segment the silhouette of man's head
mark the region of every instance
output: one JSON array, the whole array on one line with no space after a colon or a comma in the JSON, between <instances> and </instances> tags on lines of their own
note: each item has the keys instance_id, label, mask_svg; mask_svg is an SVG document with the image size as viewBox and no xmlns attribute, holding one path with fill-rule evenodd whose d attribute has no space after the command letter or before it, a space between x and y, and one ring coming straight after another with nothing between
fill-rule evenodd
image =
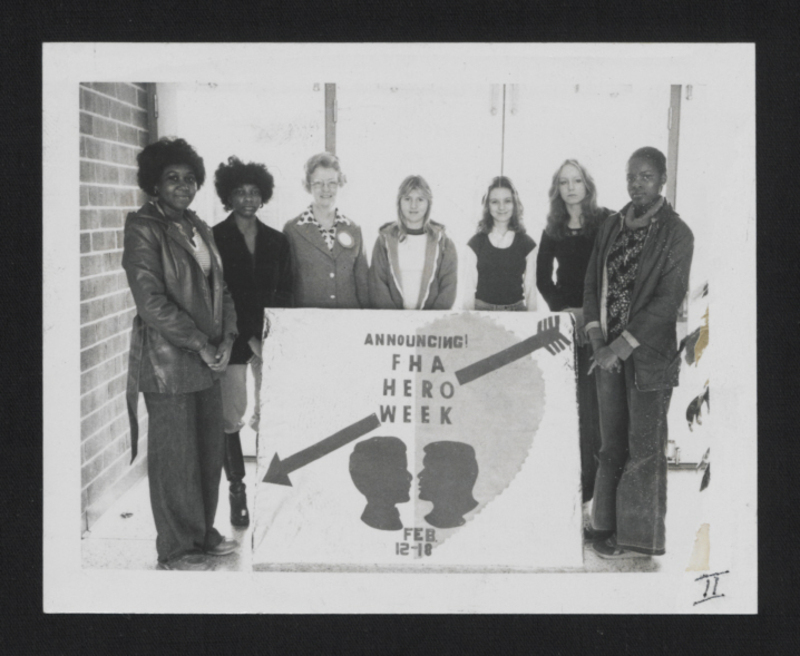
<instances>
[{"instance_id":1,"label":"silhouette of man's head","mask_svg":"<svg viewBox=\"0 0 800 656\"><path fill-rule=\"evenodd\" d=\"M424 449L423 469L419 474L419 499L434 502L434 508L426 517L427 522L439 528L450 528L465 524L464 515L479 504L472 496L472 490L477 478L479 471L474 449L470 444L452 441L440 441L428 444Z\"/></svg>"},{"instance_id":2,"label":"silhouette of man's head","mask_svg":"<svg viewBox=\"0 0 800 656\"><path fill-rule=\"evenodd\" d=\"M355 487L367 498L367 505L360 519L372 527L384 530L396 530L402 528L398 512L394 505L398 503L408 502L412 475L407 469L406 445L399 438L391 436L377 436L357 443L350 457L349 471Z\"/></svg>"}]
</instances>

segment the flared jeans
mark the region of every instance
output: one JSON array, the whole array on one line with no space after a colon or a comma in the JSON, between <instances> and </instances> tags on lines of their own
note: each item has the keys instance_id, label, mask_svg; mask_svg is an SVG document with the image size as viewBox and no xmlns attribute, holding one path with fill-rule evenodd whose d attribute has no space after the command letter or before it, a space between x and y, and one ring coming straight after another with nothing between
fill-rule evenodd
<instances>
[{"instance_id":1,"label":"flared jeans","mask_svg":"<svg viewBox=\"0 0 800 656\"><path fill-rule=\"evenodd\" d=\"M673 389L643 392L636 388L633 356L623 363L622 372L607 372L598 367L593 371L596 378L599 407L601 442L592 513L592 527L598 530L615 530L617 544L622 548L653 555L663 555L665 551L665 528L667 477L667 414Z\"/></svg>"}]
</instances>

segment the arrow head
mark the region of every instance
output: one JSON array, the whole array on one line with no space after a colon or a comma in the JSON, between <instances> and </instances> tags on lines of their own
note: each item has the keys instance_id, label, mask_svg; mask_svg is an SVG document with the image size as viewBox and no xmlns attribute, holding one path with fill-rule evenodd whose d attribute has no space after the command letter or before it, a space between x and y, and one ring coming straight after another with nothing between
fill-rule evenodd
<instances>
[{"instance_id":1,"label":"arrow head","mask_svg":"<svg viewBox=\"0 0 800 656\"><path fill-rule=\"evenodd\" d=\"M282 463L277 453L276 452L266 474L262 482L291 486L292 485L287 473L284 472Z\"/></svg>"}]
</instances>

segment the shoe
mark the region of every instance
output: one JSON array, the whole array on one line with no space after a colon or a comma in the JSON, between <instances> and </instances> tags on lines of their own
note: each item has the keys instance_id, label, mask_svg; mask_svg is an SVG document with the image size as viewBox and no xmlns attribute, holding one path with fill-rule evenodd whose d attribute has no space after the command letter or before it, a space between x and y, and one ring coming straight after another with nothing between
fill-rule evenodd
<instances>
[{"instance_id":1,"label":"shoe","mask_svg":"<svg viewBox=\"0 0 800 656\"><path fill-rule=\"evenodd\" d=\"M187 554L165 561L159 561L157 565L156 569L161 570L191 571L205 571L211 569L211 565L203 554Z\"/></svg>"},{"instance_id":2,"label":"shoe","mask_svg":"<svg viewBox=\"0 0 800 656\"><path fill-rule=\"evenodd\" d=\"M593 543L593 549L598 556L605 559L645 558L650 558L650 555L634 551L623 549L617 545L615 536L613 536L604 540L599 540Z\"/></svg>"},{"instance_id":3,"label":"shoe","mask_svg":"<svg viewBox=\"0 0 800 656\"><path fill-rule=\"evenodd\" d=\"M230 523L236 527L247 527L250 523L250 519L247 504L246 494L244 490L244 484L241 484L242 489L239 491L231 491L229 497L231 509L230 518Z\"/></svg>"},{"instance_id":4,"label":"shoe","mask_svg":"<svg viewBox=\"0 0 800 656\"><path fill-rule=\"evenodd\" d=\"M214 547L205 550L206 554L214 556L224 556L238 551L240 545L238 541L228 538L223 537L222 541Z\"/></svg>"},{"instance_id":5,"label":"shoe","mask_svg":"<svg viewBox=\"0 0 800 656\"><path fill-rule=\"evenodd\" d=\"M583 533L583 538L585 542L590 542L601 541L611 537L615 532L612 530L605 530L595 529L590 526L584 526Z\"/></svg>"},{"instance_id":6,"label":"shoe","mask_svg":"<svg viewBox=\"0 0 800 656\"><path fill-rule=\"evenodd\" d=\"M246 486L243 480L245 476L245 467L242 452L239 431L225 435L226 445L223 464L227 479L230 483L229 490L229 497L231 510L230 521L233 526L240 527L247 527L250 522L249 513L247 507Z\"/></svg>"}]
</instances>

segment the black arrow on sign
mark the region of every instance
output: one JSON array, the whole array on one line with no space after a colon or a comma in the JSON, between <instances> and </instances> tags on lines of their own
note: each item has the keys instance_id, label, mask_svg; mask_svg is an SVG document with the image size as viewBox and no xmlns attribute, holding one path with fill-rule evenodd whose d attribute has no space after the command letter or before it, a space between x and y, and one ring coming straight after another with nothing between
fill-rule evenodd
<instances>
[{"instance_id":1,"label":"black arrow on sign","mask_svg":"<svg viewBox=\"0 0 800 656\"><path fill-rule=\"evenodd\" d=\"M552 316L538 322L538 330L537 334L501 351L461 369L454 373L460 385L464 385L477 379L525 356L540 348L546 348L553 356L571 343L559 330L560 316Z\"/></svg>"},{"instance_id":2,"label":"black arrow on sign","mask_svg":"<svg viewBox=\"0 0 800 656\"><path fill-rule=\"evenodd\" d=\"M291 486L288 474L322 457L368 433L382 424L375 413L347 427L311 446L289 457L282 461L276 452L262 482Z\"/></svg>"}]
</instances>

